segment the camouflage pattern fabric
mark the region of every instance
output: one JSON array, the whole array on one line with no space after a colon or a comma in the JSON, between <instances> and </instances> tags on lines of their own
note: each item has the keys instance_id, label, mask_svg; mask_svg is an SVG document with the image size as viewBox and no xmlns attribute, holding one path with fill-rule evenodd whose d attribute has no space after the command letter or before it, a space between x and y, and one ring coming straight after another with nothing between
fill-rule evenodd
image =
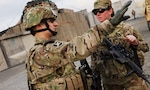
<instances>
[{"instance_id":1,"label":"camouflage pattern fabric","mask_svg":"<svg viewBox=\"0 0 150 90\"><path fill-rule=\"evenodd\" d=\"M94 2L94 9L100 9L98 8L104 9L108 8L110 6L111 8L111 4L112 4L110 0L98 0Z\"/></svg>"},{"instance_id":2,"label":"camouflage pattern fabric","mask_svg":"<svg viewBox=\"0 0 150 90\"><path fill-rule=\"evenodd\" d=\"M145 12L146 20L149 21L150 21L150 0L145 0Z\"/></svg>"},{"instance_id":3,"label":"camouflage pattern fabric","mask_svg":"<svg viewBox=\"0 0 150 90\"><path fill-rule=\"evenodd\" d=\"M104 86L105 90L144 90L148 90L148 87L144 80L140 78L139 78L132 80L128 82L129 83L124 86L118 85L113 85L105 84ZM125 89L124 88L125 86Z\"/></svg>"},{"instance_id":4,"label":"camouflage pattern fabric","mask_svg":"<svg viewBox=\"0 0 150 90\"><path fill-rule=\"evenodd\" d=\"M52 10L58 11L58 9L55 3L51 1L47 0L33 0L29 2L28 2L23 11L23 16L22 14L21 20L23 23L23 18L24 14L28 12L29 11L34 7L40 6L41 8L41 6L49 8L48 7L50 8L48 9L54 9ZM37 15L37 14L36 13L36 15Z\"/></svg>"},{"instance_id":5,"label":"camouflage pattern fabric","mask_svg":"<svg viewBox=\"0 0 150 90\"><path fill-rule=\"evenodd\" d=\"M82 80L81 80L79 71L75 69L75 67L73 63L75 61L83 59L90 55L96 48L97 45L102 42L103 38L103 35L106 35L113 27L108 20L101 24L94 27L90 30L81 36L76 37L69 42L65 42L56 40L55 41L49 40L51 41L46 41L42 39L36 38L36 42L35 44L30 50L28 54L28 57L26 61L26 65L28 80L29 86L35 90L84 90L83 87ZM72 79L72 81L76 89L69 89L73 86L67 82L71 82ZM74 83L78 82L78 84L77 85ZM72 77L74 77L78 79L74 79Z\"/></svg>"},{"instance_id":6,"label":"camouflage pattern fabric","mask_svg":"<svg viewBox=\"0 0 150 90\"><path fill-rule=\"evenodd\" d=\"M37 7L32 7L32 9L31 9L27 12L24 14L23 20L25 28L30 28L34 26L39 24L43 18L52 18L56 19L57 15L57 13L55 14L52 9L52 8L45 6L35 6Z\"/></svg>"},{"instance_id":7,"label":"camouflage pattern fabric","mask_svg":"<svg viewBox=\"0 0 150 90\"><path fill-rule=\"evenodd\" d=\"M24 9L24 13L31 9L33 7L40 6L44 6L53 8L58 9L55 3L51 1L47 0L33 0L29 2L28 2Z\"/></svg>"},{"instance_id":8,"label":"camouflage pattern fabric","mask_svg":"<svg viewBox=\"0 0 150 90\"><path fill-rule=\"evenodd\" d=\"M101 56L102 57L100 52L104 50L105 51L108 49L104 46L100 44L97 48L99 49L94 53L93 52L92 59L92 68L95 69L102 74L103 78L103 83L108 86L107 88L112 85L112 86L119 85L117 86L128 88L124 86L132 87L132 84L128 84L133 80L139 78L135 73L131 74L130 76L126 77L125 76L130 68L130 67L124 64L121 64L115 60L114 61L111 57L109 60L101 60ZM143 66L144 62L144 53L149 51L149 48L147 44L143 39L140 33L139 33L131 26L122 22L122 23L117 26L114 30L114 31L109 33L106 37L110 39L112 43L118 45L116 44L121 44L133 54L133 52L131 48L130 49L131 44L125 41L125 37L128 35L133 35L138 39L139 43L139 45L137 47L137 51L140 61ZM123 89L113 89L116 90L125 90ZM132 58L132 61L135 61L135 58ZM143 82L137 82L139 83L146 82L143 80L144 81L140 80ZM105 89L108 90L113 90L112 88L110 89ZM135 90L141 90L137 88L138 89L132 89ZM144 90L148 90L146 89L141 89ZM136 85L137 84L133 85L136 86ZM143 85L142 83L141 85ZM126 90L128 90L127 88ZM130 88L129 90L131 90ZM138 87L138 84L137 85Z\"/></svg>"},{"instance_id":9,"label":"camouflage pattern fabric","mask_svg":"<svg viewBox=\"0 0 150 90\"><path fill-rule=\"evenodd\" d=\"M149 5L150 5L150 1L149 0L145 0L145 3Z\"/></svg>"}]
</instances>

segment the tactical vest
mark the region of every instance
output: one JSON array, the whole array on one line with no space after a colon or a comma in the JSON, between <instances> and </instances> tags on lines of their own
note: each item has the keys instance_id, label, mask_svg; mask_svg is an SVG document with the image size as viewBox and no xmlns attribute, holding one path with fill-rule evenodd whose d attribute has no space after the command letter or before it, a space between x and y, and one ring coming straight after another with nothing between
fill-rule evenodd
<instances>
[{"instance_id":1,"label":"tactical vest","mask_svg":"<svg viewBox=\"0 0 150 90\"><path fill-rule=\"evenodd\" d=\"M82 79L79 72L75 70L75 65L72 63L73 61L66 59L64 59L59 51L59 50L61 51L66 47L64 47L60 45L64 45L65 46L63 42L51 41L50 42L34 44L36 45L34 47L30 49L28 58L26 62L27 75L28 77L28 82L30 90L84 90L83 83L82 84ZM66 70L73 70L68 73L68 71ZM52 53L50 52L47 51L52 51ZM53 61L48 61L51 60ZM59 47L61 46L61 48ZM68 69L66 69L67 67ZM53 51L54 50L56 51ZM68 75L65 75L66 74Z\"/></svg>"}]
</instances>

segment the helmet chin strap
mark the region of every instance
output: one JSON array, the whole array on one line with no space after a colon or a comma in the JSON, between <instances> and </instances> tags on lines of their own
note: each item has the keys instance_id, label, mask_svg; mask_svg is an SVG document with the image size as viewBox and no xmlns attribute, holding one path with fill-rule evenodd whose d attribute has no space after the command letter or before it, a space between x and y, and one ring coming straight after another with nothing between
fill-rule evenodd
<instances>
[{"instance_id":1,"label":"helmet chin strap","mask_svg":"<svg viewBox=\"0 0 150 90\"><path fill-rule=\"evenodd\" d=\"M51 32L54 37L55 35L56 37L57 33L56 31L52 31L49 27L48 23L46 22L45 22L47 29Z\"/></svg>"},{"instance_id":2,"label":"helmet chin strap","mask_svg":"<svg viewBox=\"0 0 150 90\"><path fill-rule=\"evenodd\" d=\"M47 28L38 30L34 31L31 32L34 32L34 35L39 32L43 32L44 31L49 30L49 32L51 32L53 36L56 36L57 34L57 32L53 31L49 28L49 26L47 22L45 22L46 27Z\"/></svg>"}]
</instances>

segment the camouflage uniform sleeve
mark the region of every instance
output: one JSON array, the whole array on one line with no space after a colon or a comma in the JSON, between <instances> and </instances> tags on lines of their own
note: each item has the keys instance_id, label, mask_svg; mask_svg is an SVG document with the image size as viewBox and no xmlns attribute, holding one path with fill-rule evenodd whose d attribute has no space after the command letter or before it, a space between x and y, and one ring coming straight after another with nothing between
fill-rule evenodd
<instances>
[{"instance_id":1,"label":"camouflage uniform sleeve","mask_svg":"<svg viewBox=\"0 0 150 90\"><path fill-rule=\"evenodd\" d=\"M143 39L142 35L136 30L134 30L133 33L133 35L137 37L139 43L137 47L137 50L142 50L144 52L148 52L149 51L149 47L147 42Z\"/></svg>"},{"instance_id":2,"label":"camouflage uniform sleeve","mask_svg":"<svg viewBox=\"0 0 150 90\"><path fill-rule=\"evenodd\" d=\"M137 30L132 26L126 23L120 23L123 25L121 25L123 28L125 32L125 35L129 35L130 34L134 35L137 39L139 43L137 47L136 47L138 51L143 51L144 53L149 51L149 47L148 44L144 39L141 34L142 33L137 32L139 31Z\"/></svg>"},{"instance_id":3,"label":"camouflage uniform sleeve","mask_svg":"<svg viewBox=\"0 0 150 90\"><path fill-rule=\"evenodd\" d=\"M87 57L90 54L95 51L97 46L101 43L105 35L107 35L109 31L113 29L114 28L108 20L104 22L98 25L97 25L89 30L89 31L80 36L78 36L71 40L68 47L66 54L68 56L76 60L80 60Z\"/></svg>"},{"instance_id":4,"label":"camouflage uniform sleeve","mask_svg":"<svg viewBox=\"0 0 150 90\"><path fill-rule=\"evenodd\" d=\"M149 51L149 47L147 42L146 44L146 42L142 36L138 31L134 29L133 31L133 35L137 37L135 38L137 38L139 43L137 47L135 48L137 48L137 52L139 60L140 60L140 63L143 67L145 59L144 54L145 53Z\"/></svg>"}]
</instances>

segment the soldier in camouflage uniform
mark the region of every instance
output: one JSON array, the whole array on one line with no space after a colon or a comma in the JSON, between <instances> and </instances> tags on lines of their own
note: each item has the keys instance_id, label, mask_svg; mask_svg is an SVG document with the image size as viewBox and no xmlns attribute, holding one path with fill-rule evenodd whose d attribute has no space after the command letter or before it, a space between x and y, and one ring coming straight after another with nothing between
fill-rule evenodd
<instances>
[{"instance_id":1,"label":"soldier in camouflage uniform","mask_svg":"<svg viewBox=\"0 0 150 90\"><path fill-rule=\"evenodd\" d=\"M75 61L83 59L90 55L96 48L97 45L102 42L103 38L103 35L105 35L115 27L112 26L115 26L121 22L124 14L127 10L128 5L125 6L113 19L109 20L107 20L101 24L97 25L84 34L80 36L78 36L74 38L68 42L60 41L56 40L52 40L51 37L56 35L57 33L56 28L57 30L58 23L55 21L57 17L58 8L57 7L53 2L49 1L49 5L48 6L42 5L36 5L34 1L32 7L26 8L28 10L24 10L22 17L23 20L22 20L26 30L29 30L31 33L35 38L35 43L33 47L29 50L28 55L26 62L26 66L27 74L29 89L32 90L84 90L84 89L81 77L79 71L75 69L75 65L72 63Z\"/></svg>"},{"instance_id":2,"label":"soldier in camouflage uniform","mask_svg":"<svg viewBox=\"0 0 150 90\"><path fill-rule=\"evenodd\" d=\"M127 77L125 77L128 71L129 66L128 66L124 64L120 64L118 61L114 60L113 59L112 57L108 58L108 56L104 56L99 52L104 51L108 51L106 47L101 44L102 45L97 46L98 50L92 54L91 68L102 74L102 78L104 86L104 90L149 90L145 81L139 77L134 73ZM109 39L112 43L116 45L118 44L122 44L126 49L130 51L130 53L134 54L132 49L131 46L133 46L137 51L138 56L141 67L144 63L144 53L149 51L149 48L147 44L143 39L140 33L137 31L131 26L123 22L120 23L120 24L116 26L114 30L107 35L106 38L110 38ZM96 0L94 4L94 8L92 11L93 13L96 17L101 23L106 20L111 18L114 14L113 7L112 9L112 4L110 0ZM132 61L136 61L134 56L132 59ZM107 57L107 60L103 60L103 59Z\"/></svg>"},{"instance_id":3,"label":"soldier in camouflage uniform","mask_svg":"<svg viewBox=\"0 0 150 90\"><path fill-rule=\"evenodd\" d=\"M145 17L147 21L148 28L150 31L150 0L145 0L145 8L144 6L145 10Z\"/></svg>"}]
</instances>

